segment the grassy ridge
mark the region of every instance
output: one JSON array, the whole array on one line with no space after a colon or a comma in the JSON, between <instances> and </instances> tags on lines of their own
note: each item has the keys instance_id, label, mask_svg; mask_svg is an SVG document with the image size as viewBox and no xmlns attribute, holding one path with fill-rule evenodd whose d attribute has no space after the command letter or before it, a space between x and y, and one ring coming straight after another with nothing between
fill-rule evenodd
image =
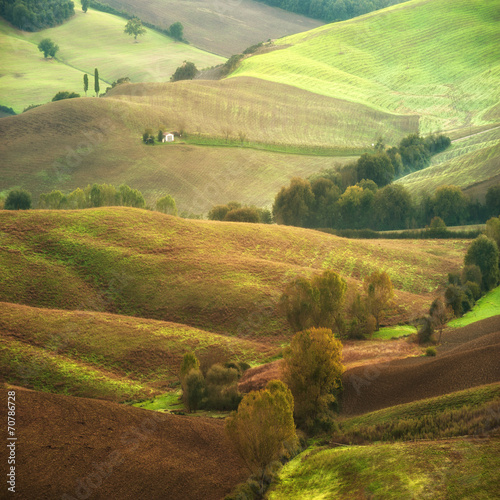
<instances>
[{"instance_id":1,"label":"grassy ridge","mask_svg":"<svg viewBox=\"0 0 500 500\"><path fill-rule=\"evenodd\" d=\"M469 442L464 440L436 442L393 444L380 444L368 446L329 449L313 448L299 455L285 466L279 476L278 484L270 489L269 500L309 500L323 498L350 499L354 498L399 499L403 498L462 499L478 498L493 499L497 497L497 486L500 479L500 469L499 440Z\"/></svg>"},{"instance_id":2,"label":"grassy ridge","mask_svg":"<svg viewBox=\"0 0 500 500\"><path fill-rule=\"evenodd\" d=\"M0 212L0 266L9 271L0 276L0 300L52 308L106 311L172 321L222 333L263 336L282 334L288 330L284 318L276 311L276 305L286 283L294 276L312 274L328 267L342 273L353 286L374 269L386 269L397 290L398 308L390 319L396 323L428 307L433 291L444 282L446 274L457 267L462 260L467 243L462 241L352 241L305 229L280 226L185 220L137 209L114 208L74 211L33 211L25 213Z\"/></svg>"},{"instance_id":3,"label":"grassy ridge","mask_svg":"<svg viewBox=\"0 0 500 500\"><path fill-rule=\"evenodd\" d=\"M498 122L498 113L500 65L500 48L496 42L498 34L498 0L438 0L432 1L414 0L402 5L398 5L345 22L321 27L309 32L284 38L276 43L283 49L246 59L233 76L250 76L288 84L324 95L348 100L391 113L414 113L420 115L420 129L423 133L473 124Z\"/></svg>"},{"instance_id":4,"label":"grassy ridge","mask_svg":"<svg viewBox=\"0 0 500 500\"><path fill-rule=\"evenodd\" d=\"M497 287L484 296L479 299L472 310L467 313L461 318L457 318L449 322L448 325L453 328L459 328L490 317L498 315L500 310L500 287Z\"/></svg>"},{"instance_id":5,"label":"grassy ridge","mask_svg":"<svg viewBox=\"0 0 500 500\"><path fill-rule=\"evenodd\" d=\"M4 21L0 19L0 41L2 48L2 70L3 76L0 80L0 91L3 103L20 113L28 104L48 102L59 90L69 90L83 94L83 73L90 73L89 93L93 96L93 78L94 68L98 67L101 79L109 83L127 75L133 81L167 81L175 70L186 59L193 62L200 68L223 63L224 58L203 51L192 46L177 42L148 28L146 35L134 43L134 38L124 33L126 21L119 17L89 9L87 13L83 13L79 2L75 2L75 17L62 25L35 33L29 33L14 29ZM43 38L50 38L60 47L56 61L45 60L36 47ZM101 92L105 92L106 84L102 81Z\"/></svg>"},{"instance_id":6,"label":"grassy ridge","mask_svg":"<svg viewBox=\"0 0 500 500\"><path fill-rule=\"evenodd\" d=\"M229 360L243 360L247 362L261 362L273 353L272 349L256 342L228 337L177 324L94 312L52 310L2 303L0 310L0 372L7 382L44 391L119 401L142 398L165 392L171 382L176 381L183 353L191 350L201 357L214 353Z\"/></svg>"}]
</instances>

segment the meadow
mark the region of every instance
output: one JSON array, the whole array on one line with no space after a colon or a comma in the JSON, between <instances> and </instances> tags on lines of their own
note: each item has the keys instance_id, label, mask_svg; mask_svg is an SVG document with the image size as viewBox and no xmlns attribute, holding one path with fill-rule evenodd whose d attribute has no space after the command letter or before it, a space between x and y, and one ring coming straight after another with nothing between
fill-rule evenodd
<instances>
[{"instance_id":1,"label":"meadow","mask_svg":"<svg viewBox=\"0 0 500 500\"><path fill-rule=\"evenodd\" d=\"M65 90L76 92L83 95L83 73L89 73L89 95L94 95L94 67L99 69L101 92L105 92L107 86L122 77L129 77L133 82L146 81L167 81L184 60L193 61L199 69L223 63L224 58L176 41L151 29L135 43L133 37L124 33L126 19L90 9L85 13L81 12L81 2L75 2L75 16L62 25L35 33L21 32L0 19L0 40L2 51L2 77L0 81L0 92L3 104L13 108L19 114L28 105L49 102L58 91ZM49 38L60 47L55 60L44 60L42 53L38 51L37 45L43 38Z\"/></svg>"},{"instance_id":2,"label":"meadow","mask_svg":"<svg viewBox=\"0 0 500 500\"><path fill-rule=\"evenodd\" d=\"M280 39L275 43L278 50L246 59L231 77L249 76L287 84L320 94L361 104L376 110L400 114L416 114L420 115L419 130L423 133L498 122L500 59L499 46L497 42L498 1L436 0L432 2L414 0L351 20L324 26L308 32Z\"/></svg>"}]
</instances>

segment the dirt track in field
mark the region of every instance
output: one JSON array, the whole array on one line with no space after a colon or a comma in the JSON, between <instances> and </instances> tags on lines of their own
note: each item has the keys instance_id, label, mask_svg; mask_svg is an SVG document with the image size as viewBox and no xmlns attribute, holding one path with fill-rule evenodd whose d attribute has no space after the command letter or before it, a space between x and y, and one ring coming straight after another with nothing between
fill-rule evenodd
<instances>
[{"instance_id":1,"label":"dirt track in field","mask_svg":"<svg viewBox=\"0 0 500 500\"><path fill-rule=\"evenodd\" d=\"M57 395L15 388L17 421L17 484L15 498L24 500L85 499L122 500L209 499L219 500L229 493L234 486L248 477L249 473L240 459L232 449L224 434L223 422L218 420L168 415L103 401ZM5 385L2 389L2 421L6 422L6 390ZM7 458L2 456L1 472L6 474ZM0 498L6 498L8 492L4 483L0 490Z\"/></svg>"},{"instance_id":2,"label":"dirt track in field","mask_svg":"<svg viewBox=\"0 0 500 500\"><path fill-rule=\"evenodd\" d=\"M388 363L382 363L354 368L346 372L343 377L344 391L342 410L344 414L356 415L396 405L436 396L485 384L500 381L500 316L496 316L459 329L450 329L443 332L441 344L436 357L425 357L409 358Z\"/></svg>"}]
</instances>

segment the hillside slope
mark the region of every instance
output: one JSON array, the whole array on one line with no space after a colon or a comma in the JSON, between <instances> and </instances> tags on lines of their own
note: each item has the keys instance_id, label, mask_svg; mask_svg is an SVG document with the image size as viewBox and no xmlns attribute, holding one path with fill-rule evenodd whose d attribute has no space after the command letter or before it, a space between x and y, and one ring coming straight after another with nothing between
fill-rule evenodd
<instances>
[{"instance_id":1,"label":"hillside slope","mask_svg":"<svg viewBox=\"0 0 500 500\"><path fill-rule=\"evenodd\" d=\"M0 277L0 300L40 307L102 311L173 321L215 332L257 336L282 335L289 331L285 321L275 308L284 287L296 275L308 276L330 267L346 277L354 290L365 275L375 270L385 269L391 277L397 293L397 307L390 322L396 322L420 313L429 304L436 289L445 283L447 273L459 267L468 243L464 241L350 240L311 230L284 226L185 220L148 211L126 208L110 208L73 211L0 212L0 265L5 271Z\"/></svg>"},{"instance_id":2,"label":"hillside slope","mask_svg":"<svg viewBox=\"0 0 500 500\"><path fill-rule=\"evenodd\" d=\"M278 349L255 341L221 335L173 323L87 311L67 311L32 307L2 302L0 306L0 374L7 383L44 391L116 401L143 399L169 390L170 384L177 381L182 357L187 351L192 351L201 359L211 356L229 361L243 361L249 363L258 363L275 354Z\"/></svg>"},{"instance_id":3,"label":"hillside slope","mask_svg":"<svg viewBox=\"0 0 500 500\"><path fill-rule=\"evenodd\" d=\"M83 95L83 73L89 73L89 95L94 95L93 75L95 67L99 69L101 93L105 91L108 84L122 77L129 77L133 82L148 81L167 81L184 60L193 61L199 69L223 63L224 58L174 40L153 30L147 29L147 33L135 43L133 37L124 33L126 19L90 9L85 13L81 12L80 2L76 2L75 16L60 26L33 33L24 32L13 28L0 18L0 39L2 70L0 86L1 103L10 107L19 113L30 104L40 104L50 101L57 92L63 90L73 91ZM37 45L43 38L49 38L60 47L55 59L44 60L42 53L38 51Z\"/></svg>"},{"instance_id":4,"label":"hillside slope","mask_svg":"<svg viewBox=\"0 0 500 500\"><path fill-rule=\"evenodd\" d=\"M152 500L169 499L218 500L228 494L235 485L247 478L248 472L225 436L223 420L179 417L101 401L35 392L14 387L18 412L16 423L17 430L23 441L16 458L17 483L16 494L20 499L84 498L109 499L114 498L127 499L148 498ZM6 421L6 390L3 386L1 416ZM2 471L6 473L7 459L3 450Z\"/></svg>"},{"instance_id":5,"label":"hillside slope","mask_svg":"<svg viewBox=\"0 0 500 500\"><path fill-rule=\"evenodd\" d=\"M246 59L233 76L250 76L291 85L320 94L363 104L375 109L393 113L420 115L420 132L425 133L499 121L500 85L499 0L413 0L406 3L398 5L348 21L324 26L308 32L280 39L276 43L278 50Z\"/></svg>"},{"instance_id":6,"label":"hillside slope","mask_svg":"<svg viewBox=\"0 0 500 500\"><path fill-rule=\"evenodd\" d=\"M108 0L105 2L115 8L138 16L142 19L164 28L175 22L181 22L184 28L185 37L196 47L228 57L260 42L308 30L320 26L323 22L266 5L260 2L251 0L154 0L139 3L133 0Z\"/></svg>"}]
</instances>

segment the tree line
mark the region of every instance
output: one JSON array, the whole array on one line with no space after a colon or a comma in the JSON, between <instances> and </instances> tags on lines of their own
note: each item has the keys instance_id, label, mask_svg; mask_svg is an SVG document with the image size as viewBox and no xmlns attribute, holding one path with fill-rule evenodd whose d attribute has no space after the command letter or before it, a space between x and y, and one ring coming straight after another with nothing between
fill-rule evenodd
<instances>
[{"instance_id":1,"label":"tree line","mask_svg":"<svg viewBox=\"0 0 500 500\"><path fill-rule=\"evenodd\" d=\"M73 1L69 0L0 0L0 16L7 20L16 27L22 30L32 32L56 26L64 22L75 14Z\"/></svg>"},{"instance_id":2,"label":"tree line","mask_svg":"<svg viewBox=\"0 0 500 500\"><path fill-rule=\"evenodd\" d=\"M268 5L313 18L319 19L327 22L340 21L352 18L402 2L402 0L303 0L299 2L298 0L257 0Z\"/></svg>"},{"instance_id":3,"label":"tree line","mask_svg":"<svg viewBox=\"0 0 500 500\"><path fill-rule=\"evenodd\" d=\"M397 177L428 166L432 155L442 151L450 145L450 139L444 136L421 137L417 134L412 134L401 141L398 147L386 149L381 140L375 145L375 152L362 155L357 161L342 168L325 170L306 179L294 178L288 187L283 187L276 196L273 207L273 216L276 223L310 228L394 230L428 226L433 218L438 217L448 226L485 222L488 218L499 214L500 184L490 187L487 193L485 204L469 199L458 186L440 186L432 196L425 192L420 198L413 196L403 185L391 182Z\"/></svg>"},{"instance_id":4,"label":"tree line","mask_svg":"<svg viewBox=\"0 0 500 500\"><path fill-rule=\"evenodd\" d=\"M124 206L137 208L152 209L146 205L145 199L140 191L122 183L117 189L114 185L93 183L83 189L77 188L65 196L60 190L54 190L48 193L42 193L39 198L38 208L42 209L65 210L113 206ZM32 196L28 191L21 189L14 189L9 192L4 202L0 201L0 207L9 210L27 210L32 208ZM155 210L170 215L177 215L177 207L174 198L168 194L156 200Z\"/></svg>"}]
</instances>

